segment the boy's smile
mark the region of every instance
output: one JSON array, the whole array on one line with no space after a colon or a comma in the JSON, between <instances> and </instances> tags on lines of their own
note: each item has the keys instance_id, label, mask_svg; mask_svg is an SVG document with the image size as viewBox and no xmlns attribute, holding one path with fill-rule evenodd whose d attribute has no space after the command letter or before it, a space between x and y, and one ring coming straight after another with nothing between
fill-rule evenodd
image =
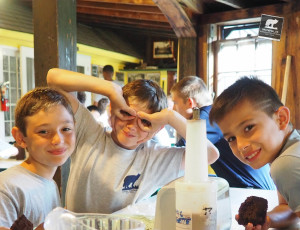
<instances>
[{"instance_id":1,"label":"boy's smile","mask_svg":"<svg viewBox=\"0 0 300 230\"><path fill-rule=\"evenodd\" d=\"M247 164L256 169L261 167L268 163L271 163L277 156L282 147L282 143L286 134L286 125L285 128L281 125L282 117L280 112L276 111L272 117L268 116L265 112L253 106L249 101L245 100L236 105L233 110L224 116L224 118L218 124L224 134L224 138L228 141L231 148L236 157L244 163Z\"/></svg>"},{"instance_id":2,"label":"boy's smile","mask_svg":"<svg viewBox=\"0 0 300 230\"><path fill-rule=\"evenodd\" d=\"M122 147L128 149L135 149L140 143L145 142L142 140L148 140L149 138L149 133L142 130L141 129L138 124L138 119L141 119L137 117L136 117L130 120L121 120L119 119L115 116L112 120L112 137L115 142ZM151 111L147 110L144 105L136 100L129 98L128 101L128 105L136 111L136 112L141 111L148 113L151 113Z\"/></svg>"}]
</instances>

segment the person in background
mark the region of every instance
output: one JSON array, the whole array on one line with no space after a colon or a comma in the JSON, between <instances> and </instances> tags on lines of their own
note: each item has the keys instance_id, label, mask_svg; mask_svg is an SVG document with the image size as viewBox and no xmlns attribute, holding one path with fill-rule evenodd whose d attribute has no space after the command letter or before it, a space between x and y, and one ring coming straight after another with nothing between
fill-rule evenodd
<instances>
[{"instance_id":1,"label":"person in background","mask_svg":"<svg viewBox=\"0 0 300 230\"><path fill-rule=\"evenodd\" d=\"M113 66L109 65L105 65L103 68L103 78L108 81L113 81L114 70Z\"/></svg>"},{"instance_id":2,"label":"person in background","mask_svg":"<svg viewBox=\"0 0 300 230\"><path fill-rule=\"evenodd\" d=\"M252 169L249 165L245 164L235 157L231 150L220 129L217 124L211 125L209 121L209 114L211 110L213 101L211 96L205 84L202 79L196 76L189 76L182 79L171 88L171 93L174 103L174 110L178 112L187 119L192 119L193 114L192 107L200 107L200 118L206 120L206 125L207 137L218 149L220 153L219 159L211 165L212 168L216 174L218 176L226 179L231 187L248 188L255 188L271 190L275 190L276 188L273 181L270 176L270 168L268 164L259 169ZM177 142L177 146L184 146L186 141L182 138Z\"/></svg>"},{"instance_id":3,"label":"person in background","mask_svg":"<svg viewBox=\"0 0 300 230\"><path fill-rule=\"evenodd\" d=\"M114 82L122 87L124 85L119 83L121 82L115 81L113 79L114 73L114 69L112 65L105 65L103 68L103 74L102 72L104 80L110 81L114 81ZM99 103L100 99L105 97L104 95L94 94L93 93L94 101L94 105L98 106L98 101Z\"/></svg>"},{"instance_id":4,"label":"person in background","mask_svg":"<svg viewBox=\"0 0 300 230\"><path fill-rule=\"evenodd\" d=\"M78 92L77 93L77 99L78 99L80 103L85 104L86 100L86 93L84 91L80 91Z\"/></svg>"},{"instance_id":5,"label":"person in background","mask_svg":"<svg viewBox=\"0 0 300 230\"><path fill-rule=\"evenodd\" d=\"M110 102L108 98L106 97L102 98L98 101L98 107L100 114L100 121L104 127L106 127L111 128L110 121L110 117L109 106Z\"/></svg>"},{"instance_id":6,"label":"person in background","mask_svg":"<svg viewBox=\"0 0 300 230\"><path fill-rule=\"evenodd\" d=\"M70 101L75 114L77 139L75 152L71 155L71 169L67 186L66 201L67 209L76 212L111 213L124 208L139 201L150 197L157 189L179 177L181 171L184 167L184 148L162 146L150 140L165 124L170 124L183 136L185 136L186 120L175 111L167 109L167 99L162 89L154 81L141 79L128 83L122 88L113 82L62 69L49 69L47 77L48 86L57 87L65 92ZM88 119L93 115L77 101L70 92L80 90L89 91L107 96L111 103L111 119L112 131L108 132L93 119ZM214 162L218 156L218 151L208 140L208 164Z\"/></svg>"},{"instance_id":7,"label":"person in background","mask_svg":"<svg viewBox=\"0 0 300 230\"><path fill-rule=\"evenodd\" d=\"M282 104L275 90L270 86L254 77L242 77L222 92L216 99L212 107L209 118L211 122L216 122L222 131L234 154L239 160L255 169L259 169L267 165L271 164L271 176L275 183L277 190L279 205L267 213L266 221L263 226L259 225L255 226L251 223L247 224L244 229L264 230L270 228L282 228L289 227L299 221L300 213L300 198L299 194L300 188L300 135L290 122L290 112L288 108ZM240 218L237 214L236 219Z\"/></svg>"},{"instance_id":8,"label":"person in background","mask_svg":"<svg viewBox=\"0 0 300 230\"><path fill-rule=\"evenodd\" d=\"M93 105L89 105L91 106L87 106L87 108L91 113L96 121L99 123L100 123L100 119L101 115L99 110L97 106Z\"/></svg>"},{"instance_id":9,"label":"person in background","mask_svg":"<svg viewBox=\"0 0 300 230\"><path fill-rule=\"evenodd\" d=\"M12 128L12 134L18 145L27 150L29 155L27 159L19 165L10 168L0 173L0 226L9 228L19 217L23 215L33 224L34 228L43 223L45 218L50 211L56 207L61 206L59 191L57 186L53 178L58 166L62 165L72 153L75 147L75 127L72 109L67 99L57 91L46 87L34 89L23 96L18 102L15 111L15 127Z\"/></svg>"}]
</instances>

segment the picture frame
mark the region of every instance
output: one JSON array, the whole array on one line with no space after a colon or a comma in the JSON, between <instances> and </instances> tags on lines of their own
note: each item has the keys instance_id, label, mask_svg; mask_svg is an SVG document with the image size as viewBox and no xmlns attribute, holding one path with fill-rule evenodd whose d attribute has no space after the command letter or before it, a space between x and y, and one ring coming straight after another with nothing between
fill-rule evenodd
<instances>
[{"instance_id":1,"label":"picture frame","mask_svg":"<svg viewBox=\"0 0 300 230\"><path fill-rule=\"evenodd\" d=\"M153 57L154 59L165 58L173 58L174 56L174 41L157 41L153 42Z\"/></svg>"}]
</instances>

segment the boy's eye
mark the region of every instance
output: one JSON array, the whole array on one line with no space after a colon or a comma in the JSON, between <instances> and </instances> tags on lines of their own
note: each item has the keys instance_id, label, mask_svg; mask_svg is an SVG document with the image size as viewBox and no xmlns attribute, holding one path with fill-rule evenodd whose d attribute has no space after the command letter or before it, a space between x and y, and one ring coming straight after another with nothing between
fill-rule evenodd
<instances>
[{"instance_id":1,"label":"boy's eye","mask_svg":"<svg viewBox=\"0 0 300 230\"><path fill-rule=\"evenodd\" d=\"M65 132L70 131L73 129L69 128L63 128L63 131L67 131Z\"/></svg>"},{"instance_id":2,"label":"boy's eye","mask_svg":"<svg viewBox=\"0 0 300 230\"><path fill-rule=\"evenodd\" d=\"M141 119L142 124L147 127L150 127L151 126L151 122L148 121L144 119Z\"/></svg>"},{"instance_id":3,"label":"boy's eye","mask_svg":"<svg viewBox=\"0 0 300 230\"><path fill-rule=\"evenodd\" d=\"M122 110L120 111L122 114L122 115L126 116L130 116L132 115L127 112Z\"/></svg>"},{"instance_id":4,"label":"boy's eye","mask_svg":"<svg viewBox=\"0 0 300 230\"><path fill-rule=\"evenodd\" d=\"M246 132L250 131L254 126L255 125L248 125L245 129Z\"/></svg>"},{"instance_id":5,"label":"boy's eye","mask_svg":"<svg viewBox=\"0 0 300 230\"><path fill-rule=\"evenodd\" d=\"M37 132L40 134L45 134L49 133L45 130L41 130Z\"/></svg>"},{"instance_id":6,"label":"boy's eye","mask_svg":"<svg viewBox=\"0 0 300 230\"><path fill-rule=\"evenodd\" d=\"M228 143L232 142L237 138L233 137L229 137L227 140Z\"/></svg>"}]
</instances>

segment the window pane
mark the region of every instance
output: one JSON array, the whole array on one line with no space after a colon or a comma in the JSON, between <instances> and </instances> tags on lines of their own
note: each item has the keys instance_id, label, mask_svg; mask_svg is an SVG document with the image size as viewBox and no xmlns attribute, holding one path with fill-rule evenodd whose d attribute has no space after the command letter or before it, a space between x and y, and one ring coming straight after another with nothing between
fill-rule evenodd
<instances>
[{"instance_id":1,"label":"window pane","mask_svg":"<svg viewBox=\"0 0 300 230\"><path fill-rule=\"evenodd\" d=\"M8 72L3 72L4 82L9 81L9 76Z\"/></svg>"},{"instance_id":2,"label":"window pane","mask_svg":"<svg viewBox=\"0 0 300 230\"><path fill-rule=\"evenodd\" d=\"M27 72L27 89L28 91L32 90L35 86L34 77L34 59L32 58L26 58Z\"/></svg>"},{"instance_id":3,"label":"window pane","mask_svg":"<svg viewBox=\"0 0 300 230\"><path fill-rule=\"evenodd\" d=\"M15 72L11 72L10 75L10 87L12 88L16 88L17 86L17 80L16 73Z\"/></svg>"},{"instance_id":4,"label":"window pane","mask_svg":"<svg viewBox=\"0 0 300 230\"><path fill-rule=\"evenodd\" d=\"M272 41L270 40L264 39L266 40L258 40L257 44L256 53L255 69L259 69L263 70L264 69L271 69L272 61Z\"/></svg>"},{"instance_id":5,"label":"window pane","mask_svg":"<svg viewBox=\"0 0 300 230\"><path fill-rule=\"evenodd\" d=\"M4 54L3 59L3 71L8 71L8 56L5 56Z\"/></svg>"},{"instance_id":6,"label":"window pane","mask_svg":"<svg viewBox=\"0 0 300 230\"><path fill-rule=\"evenodd\" d=\"M10 66L10 71L15 72L16 72L16 57L10 56L10 64L9 62Z\"/></svg>"},{"instance_id":7,"label":"window pane","mask_svg":"<svg viewBox=\"0 0 300 230\"><path fill-rule=\"evenodd\" d=\"M221 48L221 49L218 56L219 60L219 66L218 68L220 72L222 72L233 71L231 70L237 68L236 64L236 60L237 54L236 54L237 49L236 45L223 45Z\"/></svg>"},{"instance_id":8,"label":"window pane","mask_svg":"<svg viewBox=\"0 0 300 230\"><path fill-rule=\"evenodd\" d=\"M11 136L11 127L9 122L5 122L5 136Z\"/></svg>"},{"instance_id":9,"label":"window pane","mask_svg":"<svg viewBox=\"0 0 300 230\"><path fill-rule=\"evenodd\" d=\"M255 45L254 41L248 42L250 41L245 41L247 42L239 42L238 45L237 56L238 58L236 59L237 63L237 67L236 70L238 71L253 70L254 68L255 50Z\"/></svg>"}]
</instances>

